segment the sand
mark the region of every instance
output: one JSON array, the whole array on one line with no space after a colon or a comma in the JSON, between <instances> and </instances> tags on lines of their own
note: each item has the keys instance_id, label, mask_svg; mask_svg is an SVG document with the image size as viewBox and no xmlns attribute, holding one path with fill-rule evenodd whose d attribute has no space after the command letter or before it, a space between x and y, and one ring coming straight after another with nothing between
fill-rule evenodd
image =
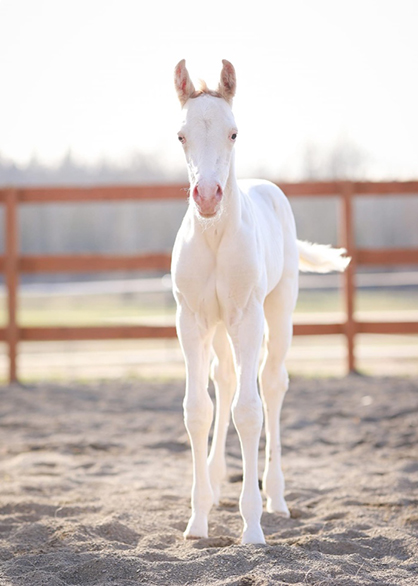
<instances>
[{"instance_id":1,"label":"sand","mask_svg":"<svg viewBox=\"0 0 418 586\"><path fill-rule=\"evenodd\" d=\"M112 585L172 585L263 586L272 584L329 585L418 585L418 379L348 377L343 379L293 380L283 408L283 449L287 499L291 512L290 520L264 512L262 522L268 545L240 545L241 520L238 509L241 463L236 433L231 425L227 448L230 479L225 484L220 506L211 510L209 538L185 542L181 536L188 520L191 479L191 455L182 420L182 384L127 381L86 384L41 384L0 388L1 410L0 584L17 586ZM260 475L264 455L260 452Z\"/></svg>"}]
</instances>

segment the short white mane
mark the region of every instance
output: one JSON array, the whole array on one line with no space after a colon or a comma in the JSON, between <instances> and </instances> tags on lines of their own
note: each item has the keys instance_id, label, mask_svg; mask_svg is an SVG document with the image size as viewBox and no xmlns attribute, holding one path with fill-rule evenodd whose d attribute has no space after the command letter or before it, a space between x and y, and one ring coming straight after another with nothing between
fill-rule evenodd
<instances>
[{"instance_id":1,"label":"short white mane","mask_svg":"<svg viewBox=\"0 0 418 586\"><path fill-rule=\"evenodd\" d=\"M210 95L214 97L217 97L222 98L223 96L217 91L209 89L206 82L203 80L199 79L198 82L198 88L194 91L190 97L192 98L196 98L200 96L205 94Z\"/></svg>"}]
</instances>

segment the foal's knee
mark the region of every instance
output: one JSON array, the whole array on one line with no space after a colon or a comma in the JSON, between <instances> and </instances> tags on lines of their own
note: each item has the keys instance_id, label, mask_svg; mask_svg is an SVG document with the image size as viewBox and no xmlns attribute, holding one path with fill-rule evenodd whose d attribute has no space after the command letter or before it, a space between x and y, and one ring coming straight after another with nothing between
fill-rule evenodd
<instances>
[{"instance_id":1,"label":"foal's knee","mask_svg":"<svg viewBox=\"0 0 418 586\"><path fill-rule=\"evenodd\" d=\"M267 362L265 365L261 374L262 390L263 398L267 400L274 397L283 398L289 387L289 379L287 371L284 365L278 366L276 364Z\"/></svg>"},{"instance_id":2,"label":"foal's knee","mask_svg":"<svg viewBox=\"0 0 418 586\"><path fill-rule=\"evenodd\" d=\"M235 375L234 366L232 358L225 356L220 361L218 357L214 358L211 365L211 370L210 374L213 381L224 388L230 388L234 391L235 381Z\"/></svg>"},{"instance_id":3,"label":"foal's knee","mask_svg":"<svg viewBox=\"0 0 418 586\"><path fill-rule=\"evenodd\" d=\"M213 404L208 392L197 397L186 397L183 403L184 419L187 430L191 433L198 431L208 431L211 425L213 417Z\"/></svg>"},{"instance_id":4,"label":"foal's knee","mask_svg":"<svg viewBox=\"0 0 418 586\"><path fill-rule=\"evenodd\" d=\"M261 400L257 392L254 397L249 398L245 398L238 396L232 407L232 413L235 426L241 436L246 435L258 435L261 431L263 420L263 416Z\"/></svg>"}]
</instances>

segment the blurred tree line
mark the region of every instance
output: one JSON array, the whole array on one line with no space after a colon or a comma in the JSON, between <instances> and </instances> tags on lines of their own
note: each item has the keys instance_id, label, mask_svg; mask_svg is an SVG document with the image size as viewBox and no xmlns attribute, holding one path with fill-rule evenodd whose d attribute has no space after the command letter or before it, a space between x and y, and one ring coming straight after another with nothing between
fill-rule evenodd
<instances>
[{"instance_id":1,"label":"blurred tree line","mask_svg":"<svg viewBox=\"0 0 418 586\"><path fill-rule=\"evenodd\" d=\"M47 165L40 162L35 155L26 165L18 165L0 155L0 186L13 185L89 185L157 183L184 179L184 173L171 172L168 179L166 170L159 163L155 156L138 153L134 153L123 163L117 163L105 160L92 164L88 164L77 161L69 150L63 159L57 165Z\"/></svg>"},{"instance_id":2,"label":"blurred tree line","mask_svg":"<svg viewBox=\"0 0 418 586\"><path fill-rule=\"evenodd\" d=\"M20 249L25 253L60 253L95 252L133 254L137 252L171 250L175 236L187 206L187 193L183 201L164 202L151 200L143 202L30 205L21 206L19 214L20 226ZM53 166L42 165L35 157L24 167L0 157L0 186L15 185L94 185L117 184L151 184L167 182L186 182L185 169L167 171L154 155L135 154L123 164L106 161L93 165L79 163L69 151L60 164ZM356 238L360 246L418 246L418 232L415 227L418 216L418 198L394 197L376 198L370 197L358 199L355 206ZM367 157L355 145L343 140L327 152L313 144L308 144L298 162L297 180L346 179L365 179L368 168ZM291 202L295 215L299 238L337 245L339 240L338 229L339 208L337 198L293 198ZM272 180L289 180L285 168ZM0 250L3 249L3 221L0 225ZM266 173L260 172L260 177L266 177Z\"/></svg>"}]
</instances>

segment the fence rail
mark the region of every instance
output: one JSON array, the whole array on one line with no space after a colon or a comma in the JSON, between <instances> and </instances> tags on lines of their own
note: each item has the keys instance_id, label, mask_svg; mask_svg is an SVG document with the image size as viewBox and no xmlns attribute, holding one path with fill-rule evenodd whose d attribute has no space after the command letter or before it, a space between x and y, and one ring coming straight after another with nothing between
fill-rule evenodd
<instances>
[{"instance_id":1,"label":"fence rail","mask_svg":"<svg viewBox=\"0 0 418 586\"><path fill-rule=\"evenodd\" d=\"M186 199L187 186L181 185L143 185L138 186L109 186L86 188L67 187L53 188L14 188L0 189L0 205L5 205L5 254L0 257L0 271L4 273L6 282L8 322L6 328L0 328L0 341L7 343L9 358L9 381L17 381L17 366L18 344L22 341L47 341L146 338L167 338L176 336L175 327L157 326L142 326L52 327L19 327L17 316L17 303L19 275L23 273L39 273L152 270L170 270L170 255L162 253L138 255L101 255L89 254L67 255L21 255L19 249L18 209L20 205L72 202L84 203L89 202L140 200L165 200ZM295 324L294 335L321 335L344 334L347 341L347 366L349 371L355 370L355 336L359 333L398 334L418 334L418 322L372 322L356 321L354 313L355 287L355 272L359 265L405 265L418 264L418 249L357 249L354 234L353 204L354 199L361 196L418 195L418 181L398 182L365 182L333 181L326 182L278 183L288 197L336 197L340 199L339 237L340 245L345 247L352 261L343 276L346 320L340 323Z\"/></svg>"}]
</instances>

